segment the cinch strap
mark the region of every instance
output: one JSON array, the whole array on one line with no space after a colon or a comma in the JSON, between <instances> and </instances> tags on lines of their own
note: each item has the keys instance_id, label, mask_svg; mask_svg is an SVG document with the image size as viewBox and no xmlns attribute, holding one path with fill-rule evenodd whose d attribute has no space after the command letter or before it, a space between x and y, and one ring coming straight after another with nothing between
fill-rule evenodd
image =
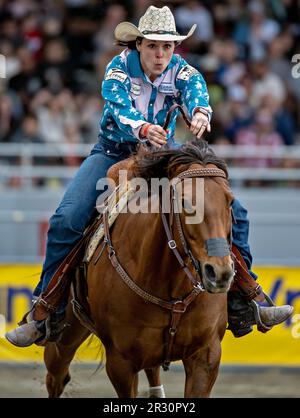
<instances>
[{"instance_id":1,"label":"cinch strap","mask_svg":"<svg viewBox=\"0 0 300 418\"><path fill-rule=\"evenodd\" d=\"M212 238L205 241L206 249L209 256L213 256L222 257L227 256L231 253L230 252L229 246L225 238Z\"/></svg>"}]
</instances>

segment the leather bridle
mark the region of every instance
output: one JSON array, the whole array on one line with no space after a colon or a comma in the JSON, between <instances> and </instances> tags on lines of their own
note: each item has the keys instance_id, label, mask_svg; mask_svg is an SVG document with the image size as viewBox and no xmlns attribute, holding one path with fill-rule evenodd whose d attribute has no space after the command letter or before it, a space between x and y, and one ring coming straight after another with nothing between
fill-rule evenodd
<instances>
[{"instance_id":1,"label":"leather bridle","mask_svg":"<svg viewBox=\"0 0 300 418\"><path fill-rule=\"evenodd\" d=\"M104 210L103 217L105 241L108 251L108 255L112 265L127 286L146 301L154 304L171 311L171 318L166 345L164 360L162 366L164 370L169 370L172 349L177 328L182 315L199 294L205 290L201 278L201 267L199 262L194 256L185 237L182 226L179 213L173 209L176 202L176 185L171 186L171 209L168 223L165 213L160 212L169 247L175 256L180 266L194 287L186 296L169 301L157 297L150 294L137 285L120 263L117 257L116 252L111 239L109 228L109 218L108 210ZM226 175L223 170L216 168L201 168L187 170L179 174L177 178L181 181L186 178L222 177L226 179ZM175 218L175 223L180 240L185 253L191 261L194 268L200 279L199 281L186 264L180 253L172 232L172 226L173 218Z\"/></svg>"},{"instance_id":2,"label":"leather bridle","mask_svg":"<svg viewBox=\"0 0 300 418\"><path fill-rule=\"evenodd\" d=\"M199 169L187 170L179 174L176 178L176 182L172 181L171 190L171 200L169 222L167 220L165 213L163 213L161 209L161 215L165 231L170 249L172 250L180 265L194 286L203 288L201 266L199 260L194 256L192 251L189 246L184 234L180 216L180 211L178 207L177 184L188 178L220 177L227 179L223 170L216 168L201 168ZM186 270L187 266L182 264L183 260L177 249L177 244L173 238L172 233L172 228L174 218L175 220L175 224L181 244L186 255L190 260L201 281L196 280L189 270Z\"/></svg>"}]
</instances>

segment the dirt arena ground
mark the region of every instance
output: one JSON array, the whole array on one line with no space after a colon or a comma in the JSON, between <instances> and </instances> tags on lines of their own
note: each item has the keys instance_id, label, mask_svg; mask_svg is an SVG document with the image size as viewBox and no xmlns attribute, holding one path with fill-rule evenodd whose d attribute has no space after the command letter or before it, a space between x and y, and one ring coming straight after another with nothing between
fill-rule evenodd
<instances>
[{"instance_id":1,"label":"dirt arena ground","mask_svg":"<svg viewBox=\"0 0 300 418\"><path fill-rule=\"evenodd\" d=\"M280 397L300 397L300 369L258 368L240 368L222 367L211 397L226 398L251 397L256 398L265 397L269 398ZM40 364L21 365L0 364L0 398L40 398L47 397L44 381L45 371L44 366ZM84 398L95 397L99 398L110 397L117 397L107 377L105 370L97 370L97 364L79 364L73 364L71 369L72 379L62 397L73 398ZM162 372L163 381L167 397L183 397L184 373L180 365L171 365L171 369L168 373ZM147 383L143 373L140 373L140 390L139 397L147 397Z\"/></svg>"}]
</instances>

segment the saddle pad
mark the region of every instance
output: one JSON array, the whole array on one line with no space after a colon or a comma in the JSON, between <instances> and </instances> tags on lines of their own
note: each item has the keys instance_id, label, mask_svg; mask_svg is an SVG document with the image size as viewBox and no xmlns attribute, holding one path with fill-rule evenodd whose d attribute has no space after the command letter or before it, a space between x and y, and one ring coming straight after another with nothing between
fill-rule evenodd
<instances>
[{"instance_id":1,"label":"saddle pad","mask_svg":"<svg viewBox=\"0 0 300 418\"><path fill-rule=\"evenodd\" d=\"M131 188L130 181L128 182L124 182L120 185L116 187L112 194L108 198L106 204L107 206L108 214L109 228L114 223L120 213L134 194L133 188ZM84 258L86 262L90 261L96 249L104 236L104 226L101 222L95 233L91 237L86 250Z\"/></svg>"}]
</instances>

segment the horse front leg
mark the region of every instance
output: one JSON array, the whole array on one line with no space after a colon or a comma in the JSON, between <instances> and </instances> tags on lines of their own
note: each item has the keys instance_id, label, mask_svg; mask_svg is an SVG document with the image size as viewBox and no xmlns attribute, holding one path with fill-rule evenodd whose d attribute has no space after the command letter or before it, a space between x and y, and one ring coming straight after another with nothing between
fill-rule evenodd
<instances>
[{"instance_id":1,"label":"horse front leg","mask_svg":"<svg viewBox=\"0 0 300 418\"><path fill-rule=\"evenodd\" d=\"M186 375L185 390L185 397L190 398L194 397L196 398L201 397L205 398L210 397L211 391L217 377L218 373L221 356L221 345L219 341L213 343L208 347L199 350L190 357L183 360Z\"/></svg>"},{"instance_id":2,"label":"horse front leg","mask_svg":"<svg viewBox=\"0 0 300 418\"><path fill-rule=\"evenodd\" d=\"M118 351L111 348L106 348L106 368L107 374L119 398L134 398L137 396L138 388L138 379L137 372L134 368L133 364L126 358L121 355Z\"/></svg>"},{"instance_id":3,"label":"horse front leg","mask_svg":"<svg viewBox=\"0 0 300 418\"><path fill-rule=\"evenodd\" d=\"M44 355L44 361L47 369L46 384L49 398L59 398L63 392L66 385L71 379L69 372L69 366L78 348L90 334L90 331L83 327L74 315L71 308L69 306L66 320L70 326L67 327L57 342L51 342L46 344Z\"/></svg>"},{"instance_id":4,"label":"horse front leg","mask_svg":"<svg viewBox=\"0 0 300 418\"><path fill-rule=\"evenodd\" d=\"M165 395L164 388L161 381L160 374L160 366L155 367L147 369L144 370L148 380L149 386L149 398L163 398L167 397Z\"/></svg>"}]
</instances>

